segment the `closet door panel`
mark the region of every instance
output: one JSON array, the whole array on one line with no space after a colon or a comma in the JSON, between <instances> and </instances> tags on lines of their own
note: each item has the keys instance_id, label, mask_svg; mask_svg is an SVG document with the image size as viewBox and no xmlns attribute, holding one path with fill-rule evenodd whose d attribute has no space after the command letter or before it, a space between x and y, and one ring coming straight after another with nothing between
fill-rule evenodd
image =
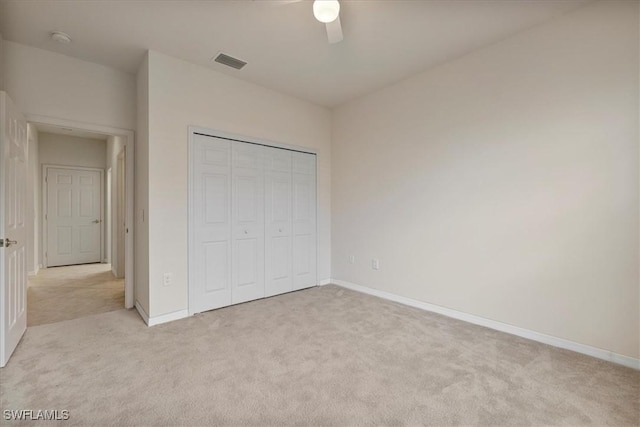
<instances>
[{"instance_id":1,"label":"closet door panel","mask_svg":"<svg viewBox=\"0 0 640 427\"><path fill-rule=\"evenodd\" d=\"M293 152L292 157L292 165L293 169L292 180L292 200L293 219L292 223L293 235L293 289L297 290L317 285L316 268L316 260L317 256L316 241L316 156L310 154Z\"/></svg>"},{"instance_id":2,"label":"closet door panel","mask_svg":"<svg viewBox=\"0 0 640 427\"><path fill-rule=\"evenodd\" d=\"M230 141L217 138L196 135L194 141L194 154L192 158L192 214L190 228L190 274L194 276L190 281L190 312L195 313L225 306L231 304L231 148Z\"/></svg>"},{"instance_id":3,"label":"closet door panel","mask_svg":"<svg viewBox=\"0 0 640 427\"><path fill-rule=\"evenodd\" d=\"M293 291L292 260L292 156L291 151L272 148L265 148L265 237L266 241L265 264L266 296L270 296Z\"/></svg>"},{"instance_id":4,"label":"closet door panel","mask_svg":"<svg viewBox=\"0 0 640 427\"><path fill-rule=\"evenodd\" d=\"M234 304L265 297L264 268L264 235L265 231L264 222L264 147L258 145L232 142L232 236L233 240L232 302Z\"/></svg>"}]
</instances>

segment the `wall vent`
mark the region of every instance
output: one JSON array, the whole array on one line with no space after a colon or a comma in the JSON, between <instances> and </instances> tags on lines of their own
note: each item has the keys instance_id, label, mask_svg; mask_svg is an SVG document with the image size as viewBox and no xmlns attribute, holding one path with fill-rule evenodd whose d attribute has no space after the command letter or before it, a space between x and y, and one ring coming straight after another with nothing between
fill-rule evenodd
<instances>
[{"instance_id":1,"label":"wall vent","mask_svg":"<svg viewBox=\"0 0 640 427\"><path fill-rule=\"evenodd\" d=\"M243 68L248 63L246 62L230 56L223 53L219 53L214 59L214 61L219 63L233 68L238 70Z\"/></svg>"}]
</instances>

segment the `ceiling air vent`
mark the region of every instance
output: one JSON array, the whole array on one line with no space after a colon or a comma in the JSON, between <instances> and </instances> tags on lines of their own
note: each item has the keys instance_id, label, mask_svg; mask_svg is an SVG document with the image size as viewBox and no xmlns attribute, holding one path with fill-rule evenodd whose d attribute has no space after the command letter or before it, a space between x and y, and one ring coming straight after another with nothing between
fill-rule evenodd
<instances>
[{"instance_id":1,"label":"ceiling air vent","mask_svg":"<svg viewBox=\"0 0 640 427\"><path fill-rule=\"evenodd\" d=\"M243 68L247 63L247 62L232 57L223 53L219 53L214 59L214 61L219 63L239 70Z\"/></svg>"}]
</instances>

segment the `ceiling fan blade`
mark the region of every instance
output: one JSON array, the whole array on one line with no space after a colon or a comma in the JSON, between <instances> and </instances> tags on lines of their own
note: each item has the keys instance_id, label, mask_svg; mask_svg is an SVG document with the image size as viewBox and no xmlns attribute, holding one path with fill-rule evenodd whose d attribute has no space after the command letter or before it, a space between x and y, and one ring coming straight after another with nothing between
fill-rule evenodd
<instances>
[{"instance_id":1,"label":"ceiling fan blade","mask_svg":"<svg viewBox=\"0 0 640 427\"><path fill-rule=\"evenodd\" d=\"M343 41L343 34L339 15L335 20L331 22L326 24L326 28L327 32L328 40L330 44L334 44Z\"/></svg>"}]
</instances>

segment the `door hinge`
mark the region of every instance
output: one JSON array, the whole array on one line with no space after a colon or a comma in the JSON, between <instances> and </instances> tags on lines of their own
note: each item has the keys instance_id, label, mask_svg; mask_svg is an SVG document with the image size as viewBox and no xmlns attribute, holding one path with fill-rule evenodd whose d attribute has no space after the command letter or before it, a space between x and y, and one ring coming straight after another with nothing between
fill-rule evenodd
<instances>
[{"instance_id":1,"label":"door hinge","mask_svg":"<svg viewBox=\"0 0 640 427\"><path fill-rule=\"evenodd\" d=\"M0 248L3 247L4 247L4 239L0 239Z\"/></svg>"}]
</instances>

